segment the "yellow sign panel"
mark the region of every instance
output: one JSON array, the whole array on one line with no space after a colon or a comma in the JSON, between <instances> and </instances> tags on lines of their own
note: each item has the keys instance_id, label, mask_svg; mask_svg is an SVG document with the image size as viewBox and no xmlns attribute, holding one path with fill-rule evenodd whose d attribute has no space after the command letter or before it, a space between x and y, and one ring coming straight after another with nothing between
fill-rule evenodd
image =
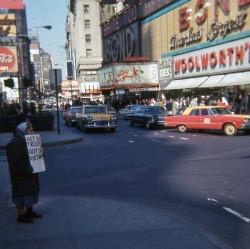
<instances>
[{"instance_id":1,"label":"yellow sign panel","mask_svg":"<svg viewBox=\"0 0 250 249\"><path fill-rule=\"evenodd\" d=\"M15 14L0 14L0 37L3 36L15 36L16 34L16 25Z\"/></svg>"}]
</instances>

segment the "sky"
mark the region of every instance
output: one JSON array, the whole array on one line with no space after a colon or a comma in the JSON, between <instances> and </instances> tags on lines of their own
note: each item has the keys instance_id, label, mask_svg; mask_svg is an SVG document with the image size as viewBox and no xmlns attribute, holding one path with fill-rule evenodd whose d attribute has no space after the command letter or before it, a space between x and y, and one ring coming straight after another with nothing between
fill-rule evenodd
<instances>
[{"instance_id":1,"label":"sky","mask_svg":"<svg viewBox=\"0 0 250 249\"><path fill-rule=\"evenodd\" d=\"M66 35L65 26L67 10L67 0L23 0L26 7L26 12L28 29L35 27L47 25L51 25L53 29L49 30L42 28L38 28L39 35L40 47L46 52L50 54L52 58L54 64L60 64L55 67L57 68L61 68L63 72L63 76L65 76L65 51L64 47L66 39Z\"/></svg>"}]
</instances>

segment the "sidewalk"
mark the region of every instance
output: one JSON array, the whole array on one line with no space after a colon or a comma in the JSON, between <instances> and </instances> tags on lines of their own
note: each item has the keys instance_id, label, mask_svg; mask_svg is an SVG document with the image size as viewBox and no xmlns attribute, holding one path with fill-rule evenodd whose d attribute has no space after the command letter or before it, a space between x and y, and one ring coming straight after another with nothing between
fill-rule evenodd
<instances>
[{"instance_id":1,"label":"sidewalk","mask_svg":"<svg viewBox=\"0 0 250 249\"><path fill-rule=\"evenodd\" d=\"M21 224L16 222L16 212L14 206L0 207L0 248L9 249L31 249L35 248L44 249L53 249L57 248L64 249L184 249L233 249L229 245L212 233L203 227L184 218L174 213L140 205L106 199L85 197L69 196L41 196L39 203L33 208L44 216L40 219L35 219L33 224ZM63 132L58 135L57 131L40 132L44 146L77 142L82 138L70 132ZM12 133L0 134L0 148L3 149L12 136Z\"/></svg>"},{"instance_id":2,"label":"sidewalk","mask_svg":"<svg viewBox=\"0 0 250 249\"><path fill-rule=\"evenodd\" d=\"M57 130L54 130L50 131L42 131L36 132L41 135L41 139L44 147L50 146L63 144L67 144L81 141L82 139L82 137L73 133L64 131L60 131L60 133L59 135ZM10 132L8 133L0 133L0 149L5 149L6 144L10 141L13 135L14 134Z\"/></svg>"},{"instance_id":3,"label":"sidewalk","mask_svg":"<svg viewBox=\"0 0 250 249\"><path fill-rule=\"evenodd\" d=\"M14 207L4 208L0 208L0 248L9 249L31 249L35 248L44 249L54 249L58 248L63 249L220 249L232 249L231 247L201 226L194 224L172 213L135 204L95 198L66 196L42 196L38 205L34 206L36 210L44 215L41 219L37 219L31 224L22 224L16 223L16 213Z\"/></svg>"}]
</instances>

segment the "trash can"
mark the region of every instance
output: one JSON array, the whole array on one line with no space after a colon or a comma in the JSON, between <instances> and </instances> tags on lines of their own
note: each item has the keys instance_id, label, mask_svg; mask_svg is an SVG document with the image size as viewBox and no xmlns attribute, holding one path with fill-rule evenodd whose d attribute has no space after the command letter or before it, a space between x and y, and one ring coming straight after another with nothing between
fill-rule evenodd
<instances>
[{"instance_id":1,"label":"trash can","mask_svg":"<svg viewBox=\"0 0 250 249\"><path fill-rule=\"evenodd\" d=\"M6 157L0 157L0 207L9 207L13 206L12 200L11 187L9 171L7 159Z\"/></svg>"}]
</instances>

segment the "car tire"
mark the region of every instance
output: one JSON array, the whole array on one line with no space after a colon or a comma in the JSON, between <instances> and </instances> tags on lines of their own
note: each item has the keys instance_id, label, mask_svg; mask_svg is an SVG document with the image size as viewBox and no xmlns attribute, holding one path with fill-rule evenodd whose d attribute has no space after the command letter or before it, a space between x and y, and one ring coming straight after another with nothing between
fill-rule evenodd
<instances>
[{"instance_id":1,"label":"car tire","mask_svg":"<svg viewBox=\"0 0 250 249\"><path fill-rule=\"evenodd\" d=\"M117 128L111 128L111 132L114 133L115 133L116 129Z\"/></svg>"},{"instance_id":2,"label":"car tire","mask_svg":"<svg viewBox=\"0 0 250 249\"><path fill-rule=\"evenodd\" d=\"M134 123L131 119L130 122L130 126L134 126Z\"/></svg>"},{"instance_id":3,"label":"car tire","mask_svg":"<svg viewBox=\"0 0 250 249\"><path fill-rule=\"evenodd\" d=\"M229 136L233 136L236 135L237 131L236 127L232 124L226 124L224 127L224 131L225 135Z\"/></svg>"},{"instance_id":4,"label":"car tire","mask_svg":"<svg viewBox=\"0 0 250 249\"><path fill-rule=\"evenodd\" d=\"M87 129L84 125L83 128L83 130L86 134L88 131L88 127Z\"/></svg>"},{"instance_id":5,"label":"car tire","mask_svg":"<svg viewBox=\"0 0 250 249\"><path fill-rule=\"evenodd\" d=\"M77 121L76 126L76 127L79 131L80 129L80 127Z\"/></svg>"},{"instance_id":6,"label":"car tire","mask_svg":"<svg viewBox=\"0 0 250 249\"><path fill-rule=\"evenodd\" d=\"M69 126L68 125L68 123L66 119L65 121L65 125Z\"/></svg>"},{"instance_id":7,"label":"car tire","mask_svg":"<svg viewBox=\"0 0 250 249\"><path fill-rule=\"evenodd\" d=\"M184 125L179 125L178 127L178 131L181 133L186 133L187 131L187 127Z\"/></svg>"},{"instance_id":8,"label":"car tire","mask_svg":"<svg viewBox=\"0 0 250 249\"><path fill-rule=\"evenodd\" d=\"M152 125L149 119L148 121L147 119L146 123L146 127L147 129L151 129L152 127Z\"/></svg>"},{"instance_id":9,"label":"car tire","mask_svg":"<svg viewBox=\"0 0 250 249\"><path fill-rule=\"evenodd\" d=\"M243 131L245 135L250 135L250 130L245 130Z\"/></svg>"}]
</instances>

